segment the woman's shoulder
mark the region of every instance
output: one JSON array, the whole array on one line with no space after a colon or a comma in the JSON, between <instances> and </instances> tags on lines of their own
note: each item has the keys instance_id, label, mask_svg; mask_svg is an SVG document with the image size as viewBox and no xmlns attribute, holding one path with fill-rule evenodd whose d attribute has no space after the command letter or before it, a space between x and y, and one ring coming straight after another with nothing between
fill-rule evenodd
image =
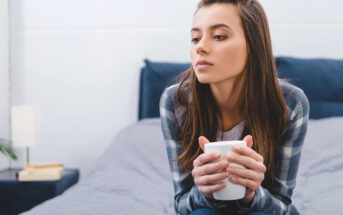
<instances>
[{"instance_id":1,"label":"woman's shoulder","mask_svg":"<svg viewBox=\"0 0 343 215\"><path fill-rule=\"evenodd\" d=\"M180 83L175 83L177 84L174 84L164 89L163 93L161 94L165 94L168 98L173 97L175 97L176 93Z\"/></svg>"},{"instance_id":2,"label":"woman's shoulder","mask_svg":"<svg viewBox=\"0 0 343 215\"><path fill-rule=\"evenodd\" d=\"M308 99L306 95L302 89L284 80L280 79L279 80L279 84L283 94L288 111L290 120L291 119L295 117L294 116L298 113L297 112L301 111L303 115L308 115L309 113L309 103Z\"/></svg>"},{"instance_id":3,"label":"woman's shoulder","mask_svg":"<svg viewBox=\"0 0 343 215\"><path fill-rule=\"evenodd\" d=\"M174 115L177 120L179 124L181 124L186 110L186 106L184 105L179 104L176 100L176 97L177 93L180 83L176 83L166 88L165 89L162 94L160 101L160 114L162 118L164 116L163 112L169 112L169 113Z\"/></svg>"},{"instance_id":4,"label":"woman's shoulder","mask_svg":"<svg viewBox=\"0 0 343 215\"><path fill-rule=\"evenodd\" d=\"M179 83L175 84L174 84L164 89L164 91L162 93L160 100L160 108L164 108L168 110L172 110L170 109L175 108L175 104L176 94L178 89Z\"/></svg>"}]
</instances>

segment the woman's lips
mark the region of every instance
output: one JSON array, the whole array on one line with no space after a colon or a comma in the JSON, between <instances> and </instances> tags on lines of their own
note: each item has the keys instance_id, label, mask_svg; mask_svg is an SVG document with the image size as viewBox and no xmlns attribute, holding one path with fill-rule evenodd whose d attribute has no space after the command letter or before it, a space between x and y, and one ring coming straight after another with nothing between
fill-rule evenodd
<instances>
[{"instance_id":1,"label":"woman's lips","mask_svg":"<svg viewBox=\"0 0 343 215\"><path fill-rule=\"evenodd\" d=\"M196 66L197 70L203 70L207 69L213 65L210 64L199 64Z\"/></svg>"},{"instance_id":2,"label":"woman's lips","mask_svg":"<svg viewBox=\"0 0 343 215\"><path fill-rule=\"evenodd\" d=\"M210 67L214 65L204 60L200 60L202 61L198 61L196 65L197 70L204 70L209 68Z\"/></svg>"}]
</instances>

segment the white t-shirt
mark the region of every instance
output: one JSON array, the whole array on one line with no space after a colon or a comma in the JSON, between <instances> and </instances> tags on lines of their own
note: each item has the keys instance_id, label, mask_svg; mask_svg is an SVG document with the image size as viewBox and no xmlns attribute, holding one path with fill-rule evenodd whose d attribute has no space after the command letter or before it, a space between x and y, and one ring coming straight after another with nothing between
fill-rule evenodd
<instances>
[{"instance_id":1,"label":"white t-shirt","mask_svg":"<svg viewBox=\"0 0 343 215\"><path fill-rule=\"evenodd\" d=\"M244 127L244 121L242 121L231 129L227 131L224 131L224 132L223 139L221 139L221 134L222 136L223 131L219 130L218 129L217 136L217 141L227 141L236 140L240 140Z\"/></svg>"}]
</instances>

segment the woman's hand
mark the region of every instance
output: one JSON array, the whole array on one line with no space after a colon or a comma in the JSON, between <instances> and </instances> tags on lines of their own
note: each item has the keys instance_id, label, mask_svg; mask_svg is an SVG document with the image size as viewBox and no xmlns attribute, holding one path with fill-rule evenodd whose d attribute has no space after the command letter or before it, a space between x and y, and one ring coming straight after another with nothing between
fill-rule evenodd
<instances>
[{"instance_id":1,"label":"woman's hand","mask_svg":"<svg viewBox=\"0 0 343 215\"><path fill-rule=\"evenodd\" d=\"M216 184L215 183L221 180L228 178L229 174L225 171L228 168L229 164L227 160L221 160L213 162L221 157L220 153L216 152L211 153L202 153L194 160L193 165L194 167L192 171L192 175L195 183L198 187L199 192L203 194L207 198L210 200L214 200L213 194L211 193L221 190L225 188L226 184L225 182L221 182ZM210 142L205 137L201 136L199 138L199 144L204 152L204 144Z\"/></svg>"},{"instance_id":2,"label":"woman's hand","mask_svg":"<svg viewBox=\"0 0 343 215\"><path fill-rule=\"evenodd\" d=\"M264 178L264 173L266 172L266 168L263 162L263 157L251 148L253 144L251 135L247 135L243 140L246 142L248 147L244 146L234 146L233 149L234 153L227 153L227 159L229 162L233 162L241 165L247 167L245 169L238 167L234 167L230 166L226 171L230 174L229 178L232 183L243 185L247 188L246 190L245 197L241 201L246 204L250 204L254 198L255 192L260 186Z\"/></svg>"}]
</instances>

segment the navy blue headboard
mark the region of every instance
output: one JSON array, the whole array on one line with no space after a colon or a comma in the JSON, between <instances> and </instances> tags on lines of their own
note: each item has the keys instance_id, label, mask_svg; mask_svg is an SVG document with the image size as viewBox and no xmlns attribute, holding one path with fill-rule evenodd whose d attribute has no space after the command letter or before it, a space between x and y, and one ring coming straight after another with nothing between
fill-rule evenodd
<instances>
[{"instance_id":1,"label":"navy blue headboard","mask_svg":"<svg viewBox=\"0 0 343 215\"><path fill-rule=\"evenodd\" d=\"M140 80L139 103L139 112L138 116L139 120L141 119L148 118L159 117L159 101L164 89L174 83L177 75L178 75L190 67L190 63L160 63L152 62L146 59L145 61L145 67L141 68Z\"/></svg>"},{"instance_id":2,"label":"navy blue headboard","mask_svg":"<svg viewBox=\"0 0 343 215\"><path fill-rule=\"evenodd\" d=\"M310 102L310 118L316 119L337 116L343 116L343 60L321 59L304 59L285 57L276 57L275 60L278 70L280 78L285 78L291 80L291 83L303 89ZM165 88L176 82L175 77L190 67L190 63L166 63L160 62L158 63L145 60L145 67L141 69L139 104L139 119L159 117L159 100L162 93Z\"/></svg>"}]
</instances>

